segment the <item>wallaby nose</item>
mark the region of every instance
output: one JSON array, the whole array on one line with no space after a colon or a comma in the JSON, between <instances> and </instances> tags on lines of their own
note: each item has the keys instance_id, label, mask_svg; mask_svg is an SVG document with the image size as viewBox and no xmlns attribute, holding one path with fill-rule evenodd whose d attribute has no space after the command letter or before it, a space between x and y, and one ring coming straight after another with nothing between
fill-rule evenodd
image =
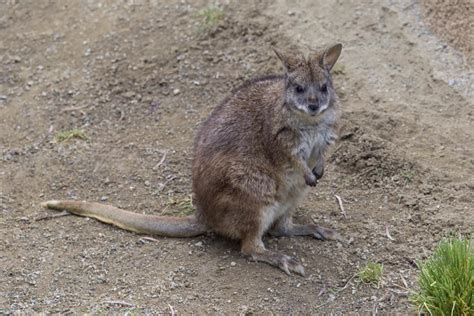
<instances>
[{"instance_id":1,"label":"wallaby nose","mask_svg":"<svg viewBox=\"0 0 474 316\"><path fill-rule=\"evenodd\" d=\"M314 112L317 111L319 106L317 105L319 104L309 104L308 108L312 111Z\"/></svg>"}]
</instances>

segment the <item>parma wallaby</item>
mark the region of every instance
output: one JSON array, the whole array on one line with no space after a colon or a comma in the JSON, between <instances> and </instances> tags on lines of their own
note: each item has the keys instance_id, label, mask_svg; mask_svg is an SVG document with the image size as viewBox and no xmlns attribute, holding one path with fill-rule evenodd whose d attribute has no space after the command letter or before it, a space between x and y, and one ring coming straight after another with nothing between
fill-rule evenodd
<instances>
[{"instance_id":1,"label":"parma wallaby","mask_svg":"<svg viewBox=\"0 0 474 316\"><path fill-rule=\"evenodd\" d=\"M78 215L91 217L134 232L173 237L191 237L211 231L241 241L241 252L257 261L265 262L278 267L287 273L294 272L304 276L304 268L299 262L291 257L265 248L261 238L267 233L276 236L309 235L319 239L339 239L338 234L332 230L315 224L296 224L292 222L292 212L296 207L309 186L315 186L324 171L325 150L336 140L340 113L339 103L333 87L331 70L342 52L342 44L336 44L323 51L311 53L307 58L299 52L285 52L274 49L285 70L283 76L273 76L251 80L238 88L217 107L199 129L195 142L192 169L192 182L196 215L184 217L153 216L134 213L103 204L80 201L49 201L44 203L45 207L58 210L65 210Z\"/></svg>"}]
</instances>

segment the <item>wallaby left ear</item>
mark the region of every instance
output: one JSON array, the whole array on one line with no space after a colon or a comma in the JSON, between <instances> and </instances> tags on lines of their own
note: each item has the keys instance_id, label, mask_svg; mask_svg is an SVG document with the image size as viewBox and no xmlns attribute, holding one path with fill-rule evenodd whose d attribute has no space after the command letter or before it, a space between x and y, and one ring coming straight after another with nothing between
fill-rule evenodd
<instances>
[{"instance_id":1,"label":"wallaby left ear","mask_svg":"<svg viewBox=\"0 0 474 316\"><path fill-rule=\"evenodd\" d=\"M341 53L342 49L342 44L338 43L326 49L324 53L322 55L320 61L320 65L325 68L326 68L330 71L333 67L338 59Z\"/></svg>"}]
</instances>

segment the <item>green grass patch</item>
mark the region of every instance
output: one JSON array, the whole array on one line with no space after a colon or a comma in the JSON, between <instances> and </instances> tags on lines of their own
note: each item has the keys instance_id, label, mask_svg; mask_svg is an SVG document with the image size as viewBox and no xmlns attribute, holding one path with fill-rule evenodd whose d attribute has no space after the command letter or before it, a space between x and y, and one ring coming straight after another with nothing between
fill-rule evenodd
<instances>
[{"instance_id":1,"label":"green grass patch","mask_svg":"<svg viewBox=\"0 0 474 316\"><path fill-rule=\"evenodd\" d=\"M379 263L369 262L366 266L362 267L358 272L358 279L364 283L367 283L378 287L379 286L382 279L383 269L383 265Z\"/></svg>"},{"instance_id":2,"label":"green grass patch","mask_svg":"<svg viewBox=\"0 0 474 316\"><path fill-rule=\"evenodd\" d=\"M346 68L344 64L340 63L336 63L332 69L331 73L332 72L335 75L342 75L346 74Z\"/></svg>"},{"instance_id":3,"label":"green grass patch","mask_svg":"<svg viewBox=\"0 0 474 316\"><path fill-rule=\"evenodd\" d=\"M212 5L199 11L198 11L197 15L201 20L201 24L204 29L209 28L215 25L224 17L224 13L223 10L216 6Z\"/></svg>"},{"instance_id":4,"label":"green grass patch","mask_svg":"<svg viewBox=\"0 0 474 316\"><path fill-rule=\"evenodd\" d=\"M180 198L170 197L166 203L166 205L163 211L162 210L162 215L170 214L175 215L181 216L185 216L193 214L195 211L195 209L192 202L192 196L190 195L191 196Z\"/></svg>"},{"instance_id":5,"label":"green grass patch","mask_svg":"<svg viewBox=\"0 0 474 316\"><path fill-rule=\"evenodd\" d=\"M406 184L408 183L412 183L414 179L415 175L414 171L410 170L402 170L400 173L400 175Z\"/></svg>"},{"instance_id":6,"label":"green grass patch","mask_svg":"<svg viewBox=\"0 0 474 316\"><path fill-rule=\"evenodd\" d=\"M61 142L67 141L73 138L77 138L79 139L86 140L88 139L83 130L77 129L73 129L66 131L58 132L55 137L56 141Z\"/></svg>"},{"instance_id":7,"label":"green grass patch","mask_svg":"<svg viewBox=\"0 0 474 316\"><path fill-rule=\"evenodd\" d=\"M474 243L472 238L456 238L453 237L444 239L440 242L431 257L417 264L421 270L418 278L419 292L412 296L412 300L416 305L419 312L431 315L474 315Z\"/></svg>"}]
</instances>

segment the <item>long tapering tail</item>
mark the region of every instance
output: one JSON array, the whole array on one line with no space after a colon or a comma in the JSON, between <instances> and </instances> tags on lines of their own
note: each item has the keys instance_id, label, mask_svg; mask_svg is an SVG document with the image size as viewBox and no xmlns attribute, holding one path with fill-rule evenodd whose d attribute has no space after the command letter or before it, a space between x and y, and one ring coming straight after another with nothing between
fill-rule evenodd
<instances>
[{"instance_id":1,"label":"long tapering tail","mask_svg":"<svg viewBox=\"0 0 474 316\"><path fill-rule=\"evenodd\" d=\"M198 221L195 215L183 217L161 216L139 214L104 204L84 201L60 200L53 200L42 203L43 207L56 210L66 210L76 215L94 218L102 222L114 225L123 229L139 233L150 234L169 237L191 237L203 234L208 231L206 226Z\"/></svg>"}]
</instances>

